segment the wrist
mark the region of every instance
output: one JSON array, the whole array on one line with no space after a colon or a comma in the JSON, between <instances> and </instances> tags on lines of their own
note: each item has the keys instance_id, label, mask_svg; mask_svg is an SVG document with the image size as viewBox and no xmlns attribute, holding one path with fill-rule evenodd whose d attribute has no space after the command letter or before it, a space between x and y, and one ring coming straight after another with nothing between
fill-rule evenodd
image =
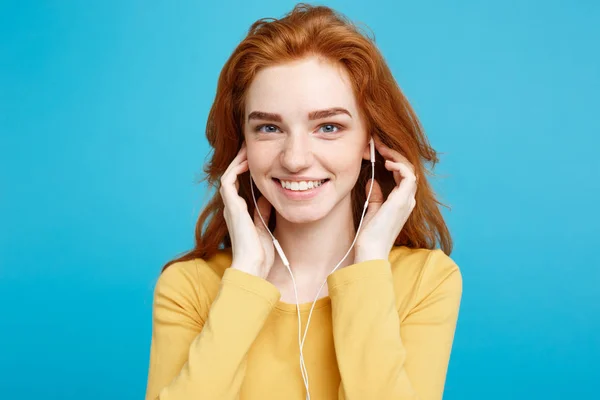
<instances>
[{"instance_id":1,"label":"wrist","mask_svg":"<svg viewBox=\"0 0 600 400\"><path fill-rule=\"evenodd\" d=\"M389 251L386 251L380 248L382 246L371 246L363 245L361 246L355 246L354 257L354 264L357 264L361 262L373 260L389 260Z\"/></svg>"},{"instance_id":2,"label":"wrist","mask_svg":"<svg viewBox=\"0 0 600 400\"><path fill-rule=\"evenodd\" d=\"M264 279L262 272L264 270L259 266L248 264L241 265L239 264L232 264L230 268L235 269L244 272L248 274L256 276Z\"/></svg>"},{"instance_id":3,"label":"wrist","mask_svg":"<svg viewBox=\"0 0 600 400\"><path fill-rule=\"evenodd\" d=\"M377 254L371 253L360 253L354 256L354 264L356 264L367 261L383 259L381 260L388 260L388 256L382 256Z\"/></svg>"}]
</instances>

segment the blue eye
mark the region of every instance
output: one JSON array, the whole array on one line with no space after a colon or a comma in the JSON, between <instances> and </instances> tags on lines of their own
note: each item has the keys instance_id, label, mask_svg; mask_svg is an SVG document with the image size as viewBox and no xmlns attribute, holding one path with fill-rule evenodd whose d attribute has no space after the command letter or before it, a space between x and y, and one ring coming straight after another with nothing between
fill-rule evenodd
<instances>
[{"instance_id":1,"label":"blue eye","mask_svg":"<svg viewBox=\"0 0 600 400\"><path fill-rule=\"evenodd\" d=\"M265 124L261 125L258 125L255 129L256 132L271 133L277 133L275 132L279 129L277 126L269 124ZM339 133L343 128L340 126L336 124L325 124L320 126L320 129L326 128L330 128L327 130L321 132L325 133ZM268 130L264 131L263 128L271 128L274 130ZM338 129L336 130L330 130L332 129Z\"/></svg>"},{"instance_id":2,"label":"blue eye","mask_svg":"<svg viewBox=\"0 0 600 400\"><path fill-rule=\"evenodd\" d=\"M337 125L333 124L324 124L326 125L322 125L321 128L328 127L336 128L338 130L336 131L326 131L323 133L335 133L339 132L340 129L341 131L341 127Z\"/></svg>"},{"instance_id":3,"label":"blue eye","mask_svg":"<svg viewBox=\"0 0 600 400\"><path fill-rule=\"evenodd\" d=\"M257 132L262 131L262 128L266 127L273 128L277 129L277 127L273 125L263 124L265 125L260 125L255 128L256 133ZM274 133L276 132L270 131L264 132L266 133Z\"/></svg>"}]
</instances>

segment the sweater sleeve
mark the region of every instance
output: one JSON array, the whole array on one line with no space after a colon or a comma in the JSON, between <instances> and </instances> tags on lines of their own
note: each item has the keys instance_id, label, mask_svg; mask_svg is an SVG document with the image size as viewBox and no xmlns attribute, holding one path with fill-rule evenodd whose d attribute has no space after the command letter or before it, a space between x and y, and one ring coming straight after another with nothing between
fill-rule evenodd
<instances>
[{"instance_id":1,"label":"sweater sleeve","mask_svg":"<svg viewBox=\"0 0 600 400\"><path fill-rule=\"evenodd\" d=\"M241 385L245 374L247 353L280 296L279 290L267 281L238 270L226 268L214 301L205 303L210 305L208 310L202 310L200 298L207 297L207 293L197 293L202 286L194 283L189 272L172 265L164 271L158 280L154 290L152 334L146 400L238 399ZM205 322L200 315L207 315Z\"/></svg>"},{"instance_id":2,"label":"sweater sleeve","mask_svg":"<svg viewBox=\"0 0 600 400\"><path fill-rule=\"evenodd\" d=\"M365 399L424 400L437 400L442 399L446 375L462 293L462 278L457 265L440 250L433 250L429 255L421 273L418 288L410 310L402 323L397 309L391 267L388 260L370 260L349 266L332 274L327 278L331 298L334 341L341 378L338 399L353 400Z\"/></svg>"}]
</instances>

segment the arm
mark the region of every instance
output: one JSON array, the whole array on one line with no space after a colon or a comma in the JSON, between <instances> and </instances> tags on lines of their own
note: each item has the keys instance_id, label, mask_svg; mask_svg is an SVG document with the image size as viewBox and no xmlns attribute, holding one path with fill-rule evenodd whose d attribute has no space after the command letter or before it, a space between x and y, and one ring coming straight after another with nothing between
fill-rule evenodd
<instances>
[{"instance_id":1,"label":"arm","mask_svg":"<svg viewBox=\"0 0 600 400\"><path fill-rule=\"evenodd\" d=\"M438 249L430 253L422 272L417 292L410 311L402 323L398 313L390 264L387 260L370 260L349 266L329 276L328 281L332 306L334 340L341 377L339 399L351 400L368 398L406 400L438 400L442 398L448 363L454 335L462 291L462 280L460 272L455 263Z\"/></svg>"},{"instance_id":2,"label":"arm","mask_svg":"<svg viewBox=\"0 0 600 400\"><path fill-rule=\"evenodd\" d=\"M208 293L197 293L199 287L193 284L190 272L172 265L163 272L155 287L153 307L153 324L146 400L238 399L246 367L246 355L280 295L278 289L267 281L238 270L226 268L215 301L199 300ZM200 315L207 315L205 322Z\"/></svg>"}]
</instances>

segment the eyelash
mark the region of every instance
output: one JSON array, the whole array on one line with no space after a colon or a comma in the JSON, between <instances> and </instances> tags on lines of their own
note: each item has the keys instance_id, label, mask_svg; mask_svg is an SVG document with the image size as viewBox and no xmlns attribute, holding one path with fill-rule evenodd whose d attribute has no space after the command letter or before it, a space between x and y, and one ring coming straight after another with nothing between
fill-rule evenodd
<instances>
[{"instance_id":1,"label":"eyelash","mask_svg":"<svg viewBox=\"0 0 600 400\"><path fill-rule=\"evenodd\" d=\"M325 126L331 126L335 127L339 130L335 132L324 132L329 134L333 134L341 132L344 128L341 126L337 124L329 123L325 123L327 124L323 124L318 128L321 128ZM255 132L259 132L262 128L267 127L275 127L279 129L276 125L270 124L261 124L263 125L259 125L255 128ZM266 133L275 133L273 132L263 132Z\"/></svg>"}]
</instances>

